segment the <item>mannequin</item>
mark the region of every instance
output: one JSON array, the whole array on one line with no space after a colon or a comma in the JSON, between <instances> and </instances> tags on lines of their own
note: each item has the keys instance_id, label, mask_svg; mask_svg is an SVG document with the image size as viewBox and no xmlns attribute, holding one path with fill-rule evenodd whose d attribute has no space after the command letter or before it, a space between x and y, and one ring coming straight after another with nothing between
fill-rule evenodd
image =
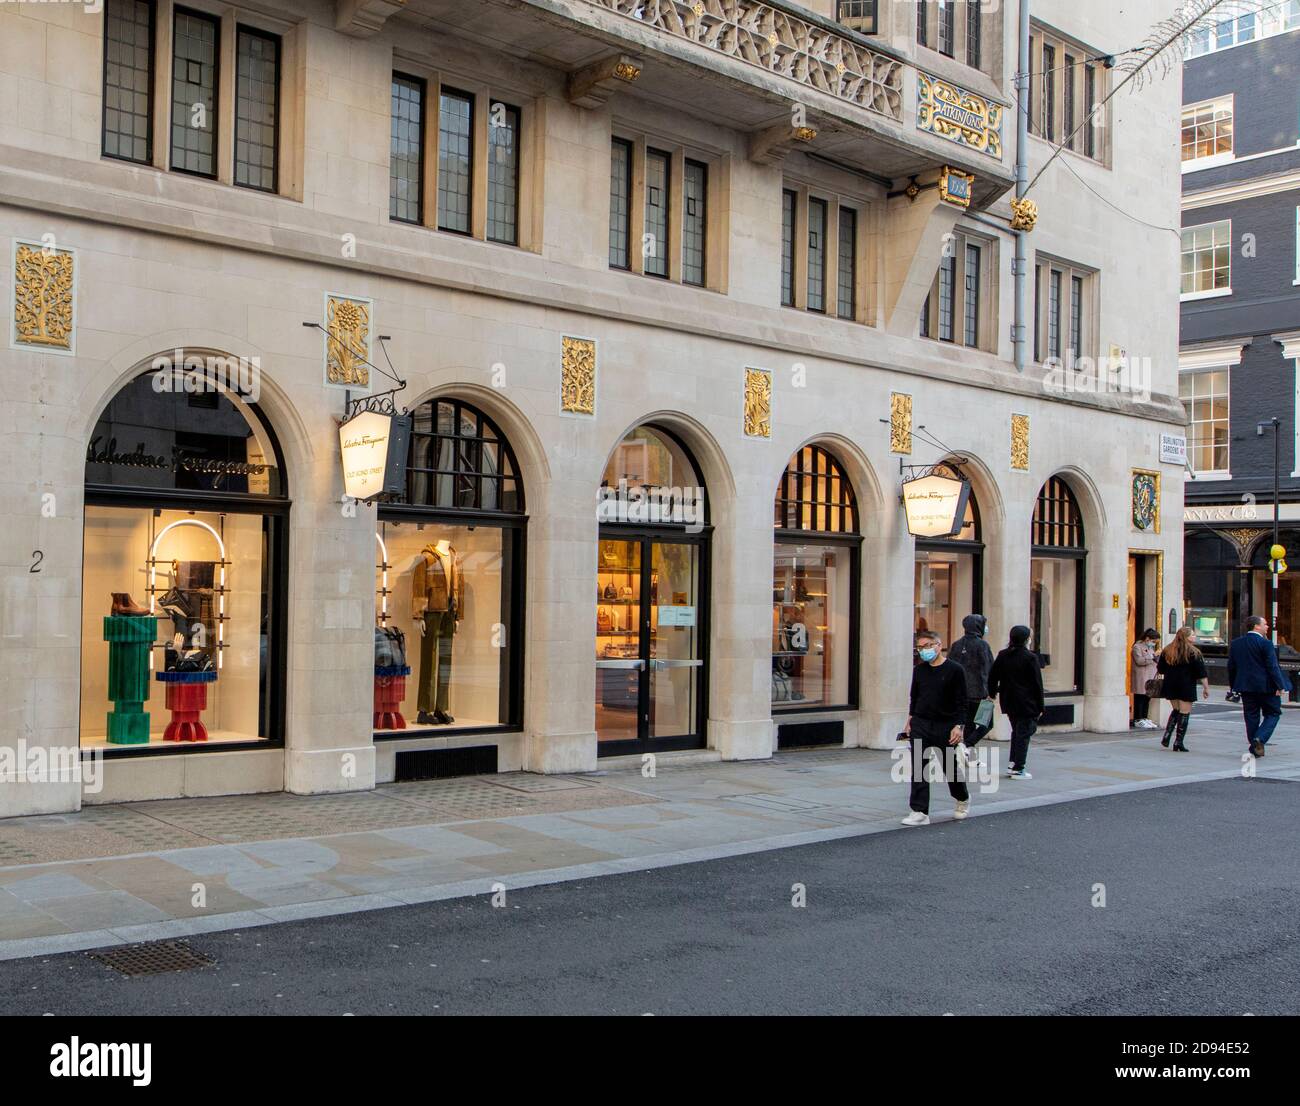
<instances>
[{"instance_id":1,"label":"mannequin","mask_svg":"<svg viewBox=\"0 0 1300 1106\"><path fill-rule=\"evenodd\" d=\"M415 566L412 588L412 614L421 634L421 652L417 705L417 722L421 724L445 725L455 721L448 711L452 658L452 639L456 631L456 625L464 616L464 596L459 557L448 539L442 539L421 551Z\"/></svg>"}]
</instances>

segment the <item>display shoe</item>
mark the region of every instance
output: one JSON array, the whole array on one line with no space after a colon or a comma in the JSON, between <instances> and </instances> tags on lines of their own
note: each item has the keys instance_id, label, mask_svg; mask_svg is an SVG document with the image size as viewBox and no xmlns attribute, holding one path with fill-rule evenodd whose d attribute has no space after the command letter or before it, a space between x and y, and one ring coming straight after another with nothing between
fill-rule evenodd
<instances>
[{"instance_id":1,"label":"display shoe","mask_svg":"<svg viewBox=\"0 0 1300 1106\"><path fill-rule=\"evenodd\" d=\"M434 725L439 723L436 716L420 709L417 714L417 723L425 725Z\"/></svg>"},{"instance_id":2,"label":"display shoe","mask_svg":"<svg viewBox=\"0 0 1300 1106\"><path fill-rule=\"evenodd\" d=\"M111 593L112 597L111 616L146 616L150 614L148 608L136 605L128 593Z\"/></svg>"},{"instance_id":3,"label":"display shoe","mask_svg":"<svg viewBox=\"0 0 1300 1106\"><path fill-rule=\"evenodd\" d=\"M438 710L434 712L434 718L437 724L445 725L453 723L455 720L453 716L442 710Z\"/></svg>"}]
</instances>

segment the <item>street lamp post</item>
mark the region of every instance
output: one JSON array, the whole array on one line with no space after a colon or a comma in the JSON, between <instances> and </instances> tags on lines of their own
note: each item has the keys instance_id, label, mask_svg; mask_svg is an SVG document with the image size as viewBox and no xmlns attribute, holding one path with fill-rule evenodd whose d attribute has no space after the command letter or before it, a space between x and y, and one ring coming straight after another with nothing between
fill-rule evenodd
<instances>
[{"instance_id":1,"label":"street lamp post","mask_svg":"<svg viewBox=\"0 0 1300 1106\"><path fill-rule=\"evenodd\" d=\"M1275 416L1269 420L1257 423L1257 435L1262 436L1266 428L1272 428L1274 440L1273 522L1272 545L1279 545L1280 528L1280 419ZM1276 559L1270 555L1270 562L1272 566L1272 604L1270 621L1272 642L1276 648L1278 635L1279 576Z\"/></svg>"}]
</instances>

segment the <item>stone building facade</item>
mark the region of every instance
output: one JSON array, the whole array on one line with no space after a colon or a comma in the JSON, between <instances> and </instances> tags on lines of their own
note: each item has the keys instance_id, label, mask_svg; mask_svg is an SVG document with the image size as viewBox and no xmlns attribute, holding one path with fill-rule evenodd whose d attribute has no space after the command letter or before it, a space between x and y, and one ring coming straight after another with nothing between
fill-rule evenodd
<instances>
[{"instance_id":1,"label":"stone building facade","mask_svg":"<svg viewBox=\"0 0 1300 1106\"><path fill-rule=\"evenodd\" d=\"M1036 184L1025 367L1017 369L1012 340L1015 5L680 0L284 0L258 4L107 0L102 10L67 4L3 5L0 37L0 233L12 244L0 289L4 304L0 747L11 751L0 814L70 811L84 802L277 790L310 793L366 789L392 778L482 770L590 771L603 755L707 748L726 758L762 758L801 742L890 748L905 718L913 631L921 624L953 636L969 607L988 615L994 645L1019 621L1034 625L1057 725L1107 731L1128 722L1126 605L1165 627L1181 578L1182 468L1161 462L1161 433L1180 431L1174 299L1178 162L1171 141L1177 84L1159 81L1098 109L1113 76L1100 58L1135 43L1169 5L1035 3L1032 178L1067 134L1079 132ZM408 474L395 498L363 504L346 497L338 427L348 403L383 408L391 374L405 383L392 402L412 416ZM950 531L909 534L901 483L928 474L966 483L971 500ZM100 769L93 786L52 769L72 755Z\"/></svg>"}]
</instances>

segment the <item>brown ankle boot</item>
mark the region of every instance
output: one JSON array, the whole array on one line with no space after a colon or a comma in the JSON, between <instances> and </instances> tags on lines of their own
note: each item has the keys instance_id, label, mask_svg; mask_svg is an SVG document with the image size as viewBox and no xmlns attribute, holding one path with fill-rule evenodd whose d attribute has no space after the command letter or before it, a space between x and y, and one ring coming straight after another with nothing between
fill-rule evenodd
<instances>
[{"instance_id":1,"label":"brown ankle boot","mask_svg":"<svg viewBox=\"0 0 1300 1106\"><path fill-rule=\"evenodd\" d=\"M112 593L112 599L111 616L146 616L150 613L148 609L136 605L128 593Z\"/></svg>"}]
</instances>

